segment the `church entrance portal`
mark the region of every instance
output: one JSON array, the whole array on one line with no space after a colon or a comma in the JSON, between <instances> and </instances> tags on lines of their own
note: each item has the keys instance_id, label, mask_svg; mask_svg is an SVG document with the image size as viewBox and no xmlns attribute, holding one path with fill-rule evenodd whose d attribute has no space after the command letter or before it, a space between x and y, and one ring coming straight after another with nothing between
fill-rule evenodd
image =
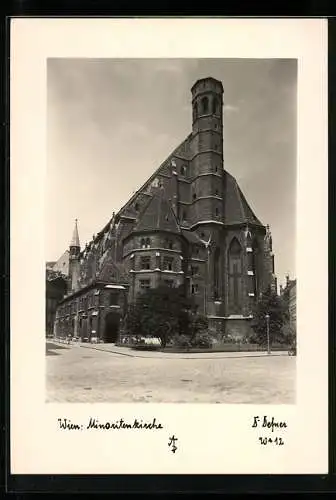
<instances>
[{"instance_id":1,"label":"church entrance portal","mask_svg":"<svg viewBox=\"0 0 336 500\"><path fill-rule=\"evenodd\" d=\"M104 340L104 342L110 343L114 343L117 342L118 338L119 329L120 323L120 317L119 313L113 312L109 312L105 318Z\"/></svg>"}]
</instances>

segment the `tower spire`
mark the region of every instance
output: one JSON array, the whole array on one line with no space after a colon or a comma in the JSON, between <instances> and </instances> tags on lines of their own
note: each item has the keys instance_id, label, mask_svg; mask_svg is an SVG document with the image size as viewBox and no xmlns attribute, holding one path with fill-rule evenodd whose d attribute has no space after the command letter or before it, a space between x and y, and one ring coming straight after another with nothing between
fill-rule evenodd
<instances>
[{"instance_id":1,"label":"tower spire","mask_svg":"<svg viewBox=\"0 0 336 500\"><path fill-rule=\"evenodd\" d=\"M78 232L78 224L77 226L78 221L79 220L75 219L75 226L73 232L72 238L70 243L70 247L73 247L80 248L80 244Z\"/></svg>"}]
</instances>

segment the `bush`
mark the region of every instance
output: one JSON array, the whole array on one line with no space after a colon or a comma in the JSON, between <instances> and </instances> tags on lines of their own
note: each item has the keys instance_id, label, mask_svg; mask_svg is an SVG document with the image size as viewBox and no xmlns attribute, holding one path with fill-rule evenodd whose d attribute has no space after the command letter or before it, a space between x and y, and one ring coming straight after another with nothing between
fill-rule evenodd
<instances>
[{"instance_id":1,"label":"bush","mask_svg":"<svg viewBox=\"0 0 336 500\"><path fill-rule=\"evenodd\" d=\"M188 335L180 334L182 335L176 335L173 340L173 345L180 348L190 348L191 346L190 337L186 336Z\"/></svg>"},{"instance_id":2,"label":"bush","mask_svg":"<svg viewBox=\"0 0 336 500\"><path fill-rule=\"evenodd\" d=\"M210 334L206 332L201 332L197 334L196 335L193 341L193 346L200 348L211 348L213 344L213 340Z\"/></svg>"}]
</instances>

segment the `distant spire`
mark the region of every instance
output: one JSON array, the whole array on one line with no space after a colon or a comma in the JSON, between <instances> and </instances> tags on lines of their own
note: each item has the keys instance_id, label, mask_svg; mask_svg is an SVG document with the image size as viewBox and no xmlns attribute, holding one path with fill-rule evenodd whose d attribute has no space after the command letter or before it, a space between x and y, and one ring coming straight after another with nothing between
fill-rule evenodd
<instances>
[{"instance_id":1,"label":"distant spire","mask_svg":"<svg viewBox=\"0 0 336 500\"><path fill-rule=\"evenodd\" d=\"M75 225L72 238L70 245L70 247L76 247L80 248L80 243L79 239L77 223L78 221L79 220L75 219Z\"/></svg>"}]
</instances>

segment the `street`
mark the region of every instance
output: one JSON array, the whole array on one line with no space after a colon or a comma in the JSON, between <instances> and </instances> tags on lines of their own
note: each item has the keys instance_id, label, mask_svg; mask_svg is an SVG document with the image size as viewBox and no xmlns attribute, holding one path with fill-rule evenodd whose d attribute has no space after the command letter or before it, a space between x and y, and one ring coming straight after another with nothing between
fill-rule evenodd
<instances>
[{"instance_id":1,"label":"street","mask_svg":"<svg viewBox=\"0 0 336 500\"><path fill-rule=\"evenodd\" d=\"M285 353L279 353L269 356L262 353L234 353L176 354L165 355L158 352L137 352L124 348L105 345L101 346L80 345L68 346L49 343L46 357L47 383L47 402L137 402L196 403L295 404L296 357L289 356Z\"/></svg>"}]
</instances>

